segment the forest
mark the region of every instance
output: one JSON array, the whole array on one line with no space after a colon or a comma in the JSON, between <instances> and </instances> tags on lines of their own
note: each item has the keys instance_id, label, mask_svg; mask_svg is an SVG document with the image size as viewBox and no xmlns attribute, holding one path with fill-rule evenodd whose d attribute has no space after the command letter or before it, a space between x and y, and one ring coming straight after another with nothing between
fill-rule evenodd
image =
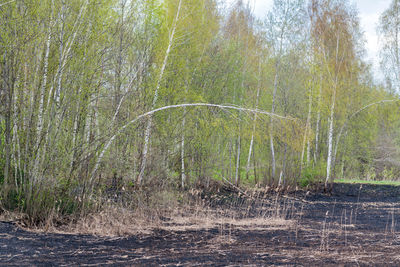
<instances>
[{"instance_id":1,"label":"forest","mask_svg":"<svg viewBox=\"0 0 400 267\"><path fill-rule=\"evenodd\" d=\"M28 226L70 223L117 205L127 211L150 210L185 202L186 195L200 188L207 190L221 184L240 190L271 188L278 191L306 188L319 184L328 191L336 179L360 179L374 181L397 181L400 174L400 117L398 95L400 83L400 2L395 0L379 18L381 80L377 77L366 57L365 39L356 6L348 0L275 0L263 19L255 17L251 1L183 0L2 0L0 8L0 212L18 212Z\"/></svg>"},{"instance_id":2,"label":"forest","mask_svg":"<svg viewBox=\"0 0 400 267\"><path fill-rule=\"evenodd\" d=\"M398 227L400 191L395 185L400 181L400 0L393 0L380 16L376 30L379 37L379 71L367 57L366 36L361 24L357 5L351 0L274 0L271 8L261 17L255 15L254 1L228 0L0 0L0 248L0 263L23 265L69 264L73 265L105 263L151 265L209 264L215 266L255 264L322 265L400 263L395 252L400 248ZM128 239L96 239L96 236L122 236ZM363 180L362 184L345 184L350 180ZM6 221L26 230L14 230ZM98 244L104 250L96 250L88 244ZM31 229L52 234L35 235ZM57 235L60 231L76 234L72 235ZM42 252L42 260L34 258ZM8 239L11 233L18 238Z\"/></svg>"}]
</instances>

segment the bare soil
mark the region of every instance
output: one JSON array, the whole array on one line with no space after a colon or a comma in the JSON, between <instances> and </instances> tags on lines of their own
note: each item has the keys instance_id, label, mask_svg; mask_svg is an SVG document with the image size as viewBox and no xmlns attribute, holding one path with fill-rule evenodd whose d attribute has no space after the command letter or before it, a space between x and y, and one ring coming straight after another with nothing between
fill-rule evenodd
<instances>
[{"instance_id":1,"label":"bare soil","mask_svg":"<svg viewBox=\"0 0 400 267\"><path fill-rule=\"evenodd\" d=\"M36 233L23 230L12 223L0 222L0 265L15 266L92 265L179 266L313 266L400 266L400 209L400 187L381 185L335 184L331 194L303 192L292 193L285 196L273 194L259 194L255 197L237 197L236 193L226 192L210 201L208 213L193 211L180 219L174 216L164 218L161 226L149 233L126 237L98 237L90 235L80 235L45 233Z\"/></svg>"}]
</instances>

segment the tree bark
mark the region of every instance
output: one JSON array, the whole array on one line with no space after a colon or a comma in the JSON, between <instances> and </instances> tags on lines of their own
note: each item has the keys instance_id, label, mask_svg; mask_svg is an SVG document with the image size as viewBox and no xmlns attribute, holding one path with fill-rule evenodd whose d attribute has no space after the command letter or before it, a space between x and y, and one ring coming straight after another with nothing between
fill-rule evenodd
<instances>
[{"instance_id":1,"label":"tree bark","mask_svg":"<svg viewBox=\"0 0 400 267\"><path fill-rule=\"evenodd\" d=\"M327 188L328 183L331 178L331 168L332 160L333 140L333 130L334 118L335 110L336 90L336 83L334 86L332 98L331 109L329 121L328 138L328 147L327 166L327 171L325 183L325 188Z\"/></svg>"}]
</instances>

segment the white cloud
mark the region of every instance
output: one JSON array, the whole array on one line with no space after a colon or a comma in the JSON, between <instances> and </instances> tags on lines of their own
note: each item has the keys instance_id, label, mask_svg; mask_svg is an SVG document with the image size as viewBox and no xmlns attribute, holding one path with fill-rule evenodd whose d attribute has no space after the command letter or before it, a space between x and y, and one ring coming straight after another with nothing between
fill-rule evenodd
<instances>
[{"instance_id":1,"label":"white cloud","mask_svg":"<svg viewBox=\"0 0 400 267\"><path fill-rule=\"evenodd\" d=\"M372 69L374 76L379 81L383 76L380 69L379 64L379 47L377 31L376 31L379 21L380 15L389 7L391 0L356 0L355 2L359 11L360 25L365 37L366 41L365 47L367 51L367 60L372 63Z\"/></svg>"},{"instance_id":2,"label":"white cloud","mask_svg":"<svg viewBox=\"0 0 400 267\"><path fill-rule=\"evenodd\" d=\"M252 0L256 3L252 4L254 5L254 12L257 17L260 18L260 19L265 17L267 13L271 8L273 4L273 0Z\"/></svg>"}]
</instances>

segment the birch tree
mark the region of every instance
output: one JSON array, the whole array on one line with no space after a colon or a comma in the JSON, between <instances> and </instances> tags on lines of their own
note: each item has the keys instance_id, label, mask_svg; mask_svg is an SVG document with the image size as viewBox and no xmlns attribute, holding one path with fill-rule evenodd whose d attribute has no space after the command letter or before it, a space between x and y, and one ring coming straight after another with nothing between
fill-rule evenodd
<instances>
[{"instance_id":1,"label":"birch tree","mask_svg":"<svg viewBox=\"0 0 400 267\"><path fill-rule=\"evenodd\" d=\"M379 24L378 31L380 35L380 41L382 49L380 54L381 60L381 65L386 81L388 88L398 93L400 89L400 0L392 0L392 1L388 9L384 11L380 18Z\"/></svg>"},{"instance_id":2,"label":"birch tree","mask_svg":"<svg viewBox=\"0 0 400 267\"><path fill-rule=\"evenodd\" d=\"M168 58L174 43L175 34L177 29L178 23L180 19L180 15L182 0L179 0L176 12L169 34L168 44L165 52L164 59L161 66L154 93L154 95L151 107L153 110L157 103L159 90L164 74L164 72L168 62ZM144 136L145 136L144 144L143 146L143 150L142 163L141 163L139 175L137 179L137 183L140 184L142 183L145 172L148 154L149 144L151 136L152 117L151 115L148 119Z\"/></svg>"},{"instance_id":3,"label":"birch tree","mask_svg":"<svg viewBox=\"0 0 400 267\"><path fill-rule=\"evenodd\" d=\"M285 51L296 38L296 34L300 29L302 19L303 11L302 12L304 2L301 0L274 0L273 9L268 15L266 23L267 30L266 34L271 46L274 56L275 64L274 68L275 74L273 84L272 103L271 112L276 113L276 101L280 75L281 59ZM273 180L276 175L276 155L274 139L274 125L273 121L270 121L269 134L270 140L271 162L272 173L271 174Z\"/></svg>"},{"instance_id":4,"label":"birch tree","mask_svg":"<svg viewBox=\"0 0 400 267\"><path fill-rule=\"evenodd\" d=\"M338 113L338 98L342 100L349 88L345 82L353 78L351 70L353 65L357 63L356 50L356 43L354 39L358 31L356 19L356 15L345 9L347 3L345 1L335 2L325 1L321 3L313 1L313 11L316 17L313 21L313 33L320 48L319 52L322 64L323 77L327 78L325 90L328 102L327 106L329 111L327 118L328 122L327 137L327 151L325 187L327 188L328 182L331 181L334 149L335 127ZM346 113L345 109L339 109L340 111Z\"/></svg>"}]
</instances>

